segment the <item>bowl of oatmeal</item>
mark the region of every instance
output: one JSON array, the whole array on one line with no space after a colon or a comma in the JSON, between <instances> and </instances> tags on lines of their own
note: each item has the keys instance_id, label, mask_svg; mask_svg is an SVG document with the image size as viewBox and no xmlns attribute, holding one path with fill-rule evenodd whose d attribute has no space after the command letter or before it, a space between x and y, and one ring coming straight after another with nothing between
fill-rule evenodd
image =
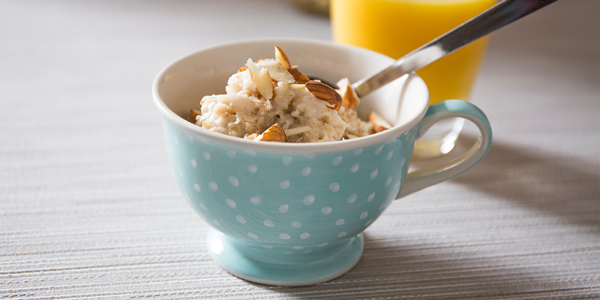
<instances>
[{"instance_id":1,"label":"bowl of oatmeal","mask_svg":"<svg viewBox=\"0 0 600 300\"><path fill-rule=\"evenodd\" d=\"M312 80L300 71L298 65L292 65L284 51L277 44L274 48L274 58L264 58L254 62L251 58L228 79L224 94L204 96L200 102L200 109L191 109L191 120L199 126L212 131L258 141L302 143L336 141L367 136L382 128L388 129L392 126L383 120L376 112L370 112L369 121L364 121L359 118L356 109L360 101L347 78L342 78L334 85L337 89L318 80ZM382 120L380 125L376 120Z\"/></svg>"},{"instance_id":2,"label":"bowl of oatmeal","mask_svg":"<svg viewBox=\"0 0 600 300\"><path fill-rule=\"evenodd\" d=\"M354 99L348 84L375 73L393 63L393 59L365 49L322 41L290 39L272 39L231 43L200 50L178 59L159 72L153 84L153 99L162 117L168 160L183 197L210 228L207 238L207 249L211 256L223 269L236 276L259 283L286 286L309 285L333 279L350 270L361 257L364 243L361 232L370 226L395 199L459 175L477 164L486 154L491 142L491 130L484 114L469 102L447 101L430 107L427 86L416 74L407 75L360 99ZM453 117L464 117L475 123L482 133L481 142L464 161L426 173L408 175L408 167L416 139L437 121ZM332 87L310 78L337 83ZM276 45L283 54L277 54Z\"/></svg>"}]
</instances>

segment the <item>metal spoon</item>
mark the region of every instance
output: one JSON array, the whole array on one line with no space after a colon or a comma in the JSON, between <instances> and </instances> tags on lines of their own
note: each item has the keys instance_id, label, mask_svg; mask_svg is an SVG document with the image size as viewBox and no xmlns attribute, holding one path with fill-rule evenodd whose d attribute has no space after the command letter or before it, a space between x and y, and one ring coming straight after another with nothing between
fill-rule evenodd
<instances>
[{"instance_id":1,"label":"metal spoon","mask_svg":"<svg viewBox=\"0 0 600 300\"><path fill-rule=\"evenodd\" d=\"M436 39L410 53L396 61L394 64L387 68L370 77L360 80L352 85L359 96L364 96L372 92L394 80L406 74L417 70L494 31L542 8L558 0L504 0L487 10Z\"/></svg>"}]
</instances>

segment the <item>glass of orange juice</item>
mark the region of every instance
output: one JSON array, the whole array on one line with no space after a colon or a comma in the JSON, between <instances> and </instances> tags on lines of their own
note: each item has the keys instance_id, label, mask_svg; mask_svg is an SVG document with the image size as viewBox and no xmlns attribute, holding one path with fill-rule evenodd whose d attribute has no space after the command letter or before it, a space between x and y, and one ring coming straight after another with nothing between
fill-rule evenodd
<instances>
[{"instance_id":1,"label":"glass of orange juice","mask_svg":"<svg viewBox=\"0 0 600 300\"><path fill-rule=\"evenodd\" d=\"M494 5L497 0L330 0L330 12L334 41L370 49L398 59L468 20ZM430 92L430 105L450 98L468 101L487 46L488 38L485 37L417 71L427 84ZM464 119L456 119L437 124L416 144L413 156L418 159L435 157L447 153L452 150L464 123Z\"/></svg>"}]
</instances>

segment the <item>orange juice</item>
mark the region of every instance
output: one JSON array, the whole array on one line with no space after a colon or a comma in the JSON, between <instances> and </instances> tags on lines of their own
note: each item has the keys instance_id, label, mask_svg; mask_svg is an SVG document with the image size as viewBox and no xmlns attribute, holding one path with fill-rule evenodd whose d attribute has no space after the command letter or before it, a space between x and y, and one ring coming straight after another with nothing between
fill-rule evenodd
<instances>
[{"instance_id":1,"label":"orange juice","mask_svg":"<svg viewBox=\"0 0 600 300\"><path fill-rule=\"evenodd\" d=\"M331 12L333 35L335 41L362 47L376 51L396 59L400 58L496 4L496 0L331 0ZM431 94L431 104L448 99L468 100L473 85L487 45L487 38L483 38L433 63L417 72L427 84Z\"/></svg>"}]
</instances>

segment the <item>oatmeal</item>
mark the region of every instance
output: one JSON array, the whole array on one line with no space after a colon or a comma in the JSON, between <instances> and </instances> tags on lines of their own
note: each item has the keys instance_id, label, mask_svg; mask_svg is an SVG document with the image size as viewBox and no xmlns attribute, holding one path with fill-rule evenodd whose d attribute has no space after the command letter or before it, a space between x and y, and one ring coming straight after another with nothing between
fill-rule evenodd
<instances>
[{"instance_id":1,"label":"oatmeal","mask_svg":"<svg viewBox=\"0 0 600 300\"><path fill-rule=\"evenodd\" d=\"M355 138L365 136L389 128L389 124L374 127L372 123L360 120L355 109L360 101L347 79L342 79L337 83L338 90L318 81L311 80L299 71L297 66L292 66L287 57L279 47L275 46L275 59L262 59L255 62L248 58L247 64L227 79L226 94L206 96L200 102L200 110L192 110L192 118L197 125L212 131L233 136L260 141L287 142L321 142Z\"/></svg>"}]
</instances>

